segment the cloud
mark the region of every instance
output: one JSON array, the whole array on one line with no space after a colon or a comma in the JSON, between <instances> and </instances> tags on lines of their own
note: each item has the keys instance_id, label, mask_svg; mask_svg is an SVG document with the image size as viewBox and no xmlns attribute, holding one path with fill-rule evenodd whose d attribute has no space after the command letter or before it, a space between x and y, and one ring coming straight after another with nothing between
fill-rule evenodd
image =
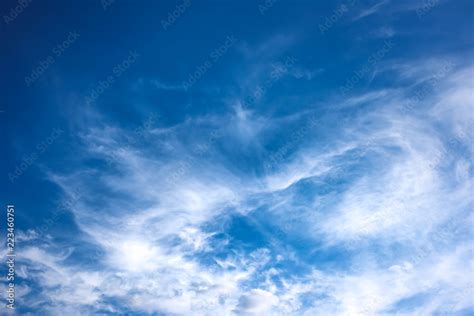
<instances>
[{"instance_id":1,"label":"cloud","mask_svg":"<svg viewBox=\"0 0 474 316\"><path fill-rule=\"evenodd\" d=\"M180 85L173 84L169 84L164 82L163 81L154 79L149 82L158 89L162 90L179 91L183 91L185 90L184 86Z\"/></svg>"},{"instance_id":2,"label":"cloud","mask_svg":"<svg viewBox=\"0 0 474 316\"><path fill-rule=\"evenodd\" d=\"M240 315L253 314L264 315L271 310L272 306L277 305L278 303L278 298L271 293L263 290L257 289L252 289L249 293L243 294L239 299L239 304L238 302L236 313Z\"/></svg>"},{"instance_id":3,"label":"cloud","mask_svg":"<svg viewBox=\"0 0 474 316\"><path fill-rule=\"evenodd\" d=\"M390 1L388 0L383 0L368 8L363 10L357 15L353 18L353 21L357 21L377 13L380 9L382 7Z\"/></svg>"},{"instance_id":4,"label":"cloud","mask_svg":"<svg viewBox=\"0 0 474 316\"><path fill-rule=\"evenodd\" d=\"M294 315L389 314L399 310L409 313L432 314L443 310L456 311L472 307L467 297L472 285L466 276L472 269L472 246L469 242L470 220L472 164L472 95L469 84L473 69L467 66L440 76L435 88L418 102L423 106L403 107L410 93L396 85L409 81L414 87L430 78L430 74L422 66L408 73L402 66L392 89L375 90L349 96L343 100L326 100L328 111L311 105L292 116L273 116L238 103L217 114L191 118L172 125L156 125L136 133L96 114L81 132L75 173L48 173L48 179L61 189L65 200L75 196L76 203L66 204L81 234L93 249L86 250L93 263L86 266L75 245L59 252L49 237L30 230L18 238L26 244L20 259L23 273L39 287L24 288L22 298L38 310L53 315L106 313L125 314L129 311L175 315ZM254 229L240 232L232 228L238 218ZM249 246L243 241L249 234L252 238ZM248 168L247 160L255 163L255 168Z\"/></svg>"},{"instance_id":5,"label":"cloud","mask_svg":"<svg viewBox=\"0 0 474 316\"><path fill-rule=\"evenodd\" d=\"M389 38L393 37L397 33L393 28L388 26L384 26L372 32L372 35L377 38Z\"/></svg>"},{"instance_id":6,"label":"cloud","mask_svg":"<svg viewBox=\"0 0 474 316\"><path fill-rule=\"evenodd\" d=\"M153 88L160 90L167 91L185 91L185 87L181 84L177 84L166 82L163 80L158 78L154 79L144 78L138 78L132 85L133 89L136 90L138 89L143 90Z\"/></svg>"}]
</instances>

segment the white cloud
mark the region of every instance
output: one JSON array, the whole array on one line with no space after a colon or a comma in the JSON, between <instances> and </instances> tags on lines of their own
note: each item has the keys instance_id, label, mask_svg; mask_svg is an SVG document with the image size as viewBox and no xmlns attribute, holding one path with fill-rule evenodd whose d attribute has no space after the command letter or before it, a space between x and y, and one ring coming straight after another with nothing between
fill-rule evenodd
<instances>
[{"instance_id":1,"label":"white cloud","mask_svg":"<svg viewBox=\"0 0 474 316\"><path fill-rule=\"evenodd\" d=\"M364 18L372 15L377 13L383 6L389 2L389 0L383 0L368 8L364 9L357 15L353 18L353 21L357 21Z\"/></svg>"},{"instance_id":2,"label":"white cloud","mask_svg":"<svg viewBox=\"0 0 474 316\"><path fill-rule=\"evenodd\" d=\"M457 295L473 286L464 276L472 271L471 246L462 242L467 223L445 238L449 245L432 240L434 235L455 219L464 217L472 200L470 187L472 162L449 147L444 132L453 133L462 145L469 145L473 138L468 132L472 125L472 96L469 92L468 72L459 72L440 81L435 94L425 100L432 105L430 115L420 116L418 112L400 113L397 105L406 98L400 90L378 91L351 98L334 111L354 111L350 121L335 122L330 114L321 117L318 128L307 130L301 140L305 146L294 146L288 160L283 156L275 166L275 170L262 174L241 171L219 150L231 138L210 137L212 131L234 131L239 142L232 142L230 146L255 143L260 155L266 144L261 130L278 131L276 124L290 124L291 120L264 119L256 113L238 106L227 115L188 120L176 126L146 131L148 138L125 148L121 142L128 133L119 127L97 124L83 134L88 158L115 159L103 174L87 168L70 175L50 175L50 179L63 189L66 197L79 195L78 202L69 206L78 226L104 254L98 257L99 271L69 263L73 251L55 252L50 243L24 249L21 260L29 267L24 271L42 287L40 305L49 300L54 303L45 309L54 316L62 308L72 315L100 309L113 311L117 308L103 298L116 298L129 308L151 313L186 315L293 315L384 314L401 301L426 293L428 298L409 313L430 314L452 304L455 311L470 306L469 299ZM297 217L287 235L302 235L318 243L315 251L324 251L332 247L346 247L348 269L337 272L310 266L312 273L298 276L275 265L273 259L281 263L299 259L289 246L281 246L271 230L259 231L268 238L271 249L259 249L249 252L232 249L225 257L219 257L216 250L233 245L231 240L211 241L227 224L217 221L234 212L251 220L252 213L261 211L261 205L269 212L265 224L282 225ZM327 191L308 193L308 202L302 206L295 185L306 179L312 179ZM338 125L324 149L319 146L320 129ZM331 191L330 180L348 179L338 192ZM29 231L20 238L26 242L45 238ZM364 105L371 111L357 111ZM393 252L394 244L398 247L396 257ZM156 151L147 150L156 145Z\"/></svg>"},{"instance_id":3,"label":"white cloud","mask_svg":"<svg viewBox=\"0 0 474 316\"><path fill-rule=\"evenodd\" d=\"M266 315L272 308L274 306L278 304L278 298L271 293L267 291L259 289L252 289L249 293L245 293L239 298L239 302L236 310L237 314L244 315L249 314Z\"/></svg>"}]
</instances>

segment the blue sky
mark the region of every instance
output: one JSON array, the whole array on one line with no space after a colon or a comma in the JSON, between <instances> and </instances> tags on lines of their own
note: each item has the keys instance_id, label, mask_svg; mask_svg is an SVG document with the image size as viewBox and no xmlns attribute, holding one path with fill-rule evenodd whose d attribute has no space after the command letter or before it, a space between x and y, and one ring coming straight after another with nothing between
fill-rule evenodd
<instances>
[{"instance_id":1,"label":"blue sky","mask_svg":"<svg viewBox=\"0 0 474 316\"><path fill-rule=\"evenodd\" d=\"M3 145L1 195L5 204L15 204L16 254L16 311L2 310L2 314L45 315L473 315L473 126L473 1L390 1L162 1L90 0L71 3L28 1L3 1L1 5L1 96L0 113Z\"/></svg>"}]
</instances>

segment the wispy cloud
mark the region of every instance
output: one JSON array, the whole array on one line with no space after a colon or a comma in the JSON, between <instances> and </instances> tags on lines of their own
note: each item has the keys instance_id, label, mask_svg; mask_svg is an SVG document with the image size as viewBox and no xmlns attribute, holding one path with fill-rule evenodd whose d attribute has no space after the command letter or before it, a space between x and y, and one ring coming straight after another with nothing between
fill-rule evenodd
<instances>
[{"instance_id":1,"label":"wispy cloud","mask_svg":"<svg viewBox=\"0 0 474 316\"><path fill-rule=\"evenodd\" d=\"M456 312L470 307L471 281L467 277L473 269L470 221L472 217L472 96L470 82L472 67L465 65L441 77L432 93L427 95L422 108L413 107L407 112L403 105L409 95L396 85L404 81L419 82L430 75L423 67L407 74L401 66L392 88L349 94L343 99L328 99L323 102L332 111L321 111L320 107L303 107L297 115L286 116L267 115L256 107L248 108L237 102L220 113L195 117L167 126L156 124L136 134L129 129L95 115L80 133L78 167L75 173L49 173L47 178L61 189L65 198L78 194L77 203L66 205L87 244L92 263L86 266L74 245L59 251L51 245L50 237L35 231L24 232L20 240L26 244L19 260L26 276L40 286L33 289L25 288L21 299L34 305L36 310L52 315L142 312L152 314L186 315L389 315L396 312L427 315L446 311ZM241 219L254 229L244 233L233 231L233 222ZM241 240L251 233L253 246L244 246ZM343 256L343 263L335 263L331 257ZM94 167L110 160L114 161L105 168ZM274 157L271 169L266 167L269 157ZM253 169L240 160L254 161ZM381 4L361 16L373 14ZM268 140L280 139L276 146ZM312 255L325 260L312 261Z\"/></svg>"},{"instance_id":2,"label":"wispy cloud","mask_svg":"<svg viewBox=\"0 0 474 316\"><path fill-rule=\"evenodd\" d=\"M389 0L383 0L368 8L364 9L357 15L351 20L356 21L357 21L377 13L382 7L388 3L389 3Z\"/></svg>"}]
</instances>

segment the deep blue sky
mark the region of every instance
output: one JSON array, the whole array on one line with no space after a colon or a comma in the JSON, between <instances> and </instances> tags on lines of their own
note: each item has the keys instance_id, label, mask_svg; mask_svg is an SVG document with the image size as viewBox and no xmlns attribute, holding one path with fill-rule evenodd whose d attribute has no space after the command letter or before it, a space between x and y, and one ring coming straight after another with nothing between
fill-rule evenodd
<instances>
[{"instance_id":1,"label":"deep blue sky","mask_svg":"<svg viewBox=\"0 0 474 316\"><path fill-rule=\"evenodd\" d=\"M29 2L1 1L1 97L0 114L3 145L1 200L16 205L17 254L17 314L22 315L433 315L447 311L459 316L474 313L472 298L473 258L472 254L473 28L473 1L199 1L34 1Z\"/></svg>"}]
</instances>

